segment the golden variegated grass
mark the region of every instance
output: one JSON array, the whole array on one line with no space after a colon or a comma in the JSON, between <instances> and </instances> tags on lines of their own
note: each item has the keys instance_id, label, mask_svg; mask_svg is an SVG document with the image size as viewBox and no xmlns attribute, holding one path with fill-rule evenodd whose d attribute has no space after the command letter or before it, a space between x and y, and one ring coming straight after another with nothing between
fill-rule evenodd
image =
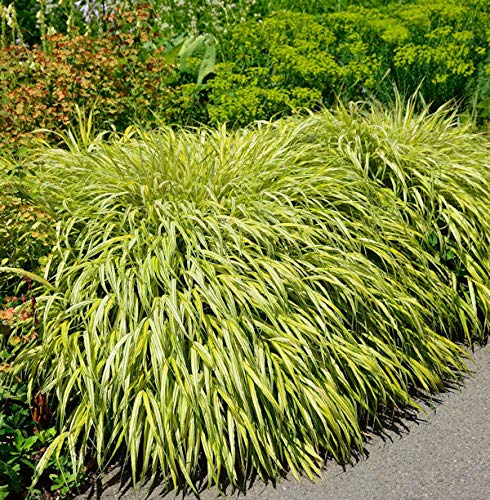
<instances>
[{"instance_id":1,"label":"golden variegated grass","mask_svg":"<svg viewBox=\"0 0 490 500\"><path fill-rule=\"evenodd\" d=\"M490 140L488 134L476 134L471 131L471 125L460 125L454 112L448 104L430 115L427 108L416 114L415 96L404 106L397 95L396 106L390 111L376 107L364 110L339 108L335 114L327 112L317 117L318 133L329 147L335 142L335 151L341 161L345 161L365 177L392 191L403 206L404 217L421 236L425 247L442 265L438 269L439 277L456 291L473 310L478 319L470 328L462 320L461 331L445 333L460 339L462 332L468 341L473 336L480 340L487 335L490 318Z\"/></svg>"},{"instance_id":2,"label":"golden variegated grass","mask_svg":"<svg viewBox=\"0 0 490 500\"><path fill-rule=\"evenodd\" d=\"M95 454L100 467L121 456L130 462L134 480L161 474L171 487L195 486L197 478L206 477L208 484L239 486L252 472L267 480L288 471L313 477L318 472L327 453L340 462L348 461L353 450L362 449L363 431L383 411L412 402L412 390L436 391L465 368L464 351L449 339L481 337L488 314L488 253L483 250L490 237L488 198L488 146L483 140L454 125L443 112L420 117L400 106L394 113L339 110L240 130L133 131L124 138L62 150L48 148L35 159L46 205L59 220L56 245L44 276L55 288L38 297L39 341L23 349L16 361L16 370L57 401L56 418L61 432L42 459L39 468L66 443L80 466L88 453ZM457 277L427 241L432 231L446 238L468 273Z\"/></svg>"}]
</instances>

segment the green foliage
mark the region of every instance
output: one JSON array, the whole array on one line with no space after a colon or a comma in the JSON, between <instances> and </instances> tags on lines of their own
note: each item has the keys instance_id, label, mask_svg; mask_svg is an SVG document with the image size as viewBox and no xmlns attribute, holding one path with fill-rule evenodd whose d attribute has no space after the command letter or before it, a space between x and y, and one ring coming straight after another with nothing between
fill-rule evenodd
<instances>
[{"instance_id":1,"label":"green foliage","mask_svg":"<svg viewBox=\"0 0 490 500\"><path fill-rule=\"evenodd\" d=\"M490 12L476 0L464 5L458 0L448 2L419 0L408 3L386 2L373 7L369 2L327 3L322 9L295 7L286 3L243 1L235 6L205 1L190 4L170 1L147 4L136 3L134 10L126 11L107 5L91 35L51 35L44 38L42 47L6 47L0 55L0 83L10 90L2 96L0 143L12 147L25 142L36 128L60 130L73 120L76 107L91 107L94 101L98 103L98 122L122 130L133 122L150 123L155 121L183 125L231 123L240 126L257 120L286 115L307 108L316 109L321 105L333 105L339 97L343 102L368 98L390 103L395 85L404 95L411 95L419 86L424 99L435 107L450 99L456 99L484 121L487 112L489 32ZM214 26L209 16L217 9L222 11ZM198 25L188 20L200 11ZM287 6L295 11L272 11ZM209 33L199 34L198 29Z\"/></svg>"},{"instance_id":2,"label":"green foliage","mask_svg":"<svg viewBox=\"0 0 490 500\"><path fill-rule=\"evenodd\" d=\"M444 116L443 109L430 116L426 107L419 115L414 114L415 104L412 100L405 111L398 101L394 111L381 111L377 108L359 115L345 114L335 126L344 128L346 132L338 146L341 157L350 162L376 183L393 191L404 207L404 217L422 237L421 241L427 251L431 253L438 263L433 269L446 284L451 287L466 303L465 307L471 307L478 322L473 328L478 338L483 339L486 334L490 319L490 288L488 279L490 220L488 213L490 198L487 187L490 180L489 158L490 150L487 138L473 135L462 127L456 127L455 115ZM471 331L463 320L460 331L470 340ZM329 141L331 132L329 126L325 133Z\"/></svg>"},{"instance_id":3,"label":"green foliage","mask_svg":"<svg viewBox=\"0 0 490 500\"><path fill-rule=\"evenodd\" d=\"M124 2L91 2L108 8L85 20L72 1L15 2L15 9L0 4L0 99L0 146L31 155L26 159L0 159L0 339L0 493L24 494L36 468L34 479L62 496L79 483L85 462L95 453L100 468L116 457L129 460L135 477L162 473L173 487L206 476L210 484L220 484L224 477L238 487L253 470L266 479L289 470L314 476L326 453L347 462L353 449L362 449L362 432L390 407L409 403L414 390L438 390L465 368L463 352L453 342L480 340L487 335L490 316L489 142L470 133L442 110L432 115L413 102L393 109L349 107L241 130L143 131L150 123L247 125L251 122L365 98L391 103L394 84L406 95L418 88L433 107L451 98L463 102L482 125L490 116L490 13L485 0L293 2L289 0L242 0L235 2L156 0L119 11ZM37 394L49 394L55 420L41 430L30 411ZM37 310L12 296L25 292L18 275L37 279ZM62 143L63 150L34 145L33 135Z\"/></svg>"},{"instance_id":4,"label":"green foliage","mask_svg":"<svg viewBox=\"0 0 490 500\"><path fill-rule=\"evenodd\" d=\"M158 16L155 20L155 27L160 31L171 36L185 32L195 35L202 33L208 33L219 38L223 37L233 27L265 12L269 12L266 0L161 0L149 0L149 4L153 7Z\"/></svg>"},{"instance_id":5,"label":"green foliage","mask_svg":"<svg viewBox=\"0 0 490 500\"><path fill-rule=\"evenodd\" d=\"M222 1L210 0L33 0L0 0L0 5L6 8L11 4L17 20L15 35L20 36L30 46L41 41L42 35L57 33L67 34L73 31L94 36L101 36L106 32L108 25L106 16L123 11L151 11L152 15L147 21L157 32L167 40L184 32L196 36L203 32L222 37L233 26L255 16L259 16L270 12L270 7L265 0L226 0ZM5 27L6 32L12 33L11 27Z\"/></svg>"},{"instance_id":6,"label":"green foliage","mask_svg":"<svg viewBox=\"0 0 490 500\"><path fill-rule=\"evenodd\" d=\"M200 60L196 81L198 85L202 84L205 78L211 74L214 70L216 59L216 54L215 41L209 36L201 35L196 37L187 38L184 42L179 53L180 68L181 72L193 72L190 68L189 59L198 57Z\"/></svg>"},{"instance_id":7,"label":"green foliage","mask_svg":"<svg viewBox=\"0 0 490 500\"><path fill-rule=\"evenodd\" d=\"M485 61L480 66L478 73L474 103L476 109L475 116L477 123L481 124L487 122L487 128L490 124L490 55L488 55Z\"/></svg>"},{"instance_id":8,"label":"green foliage","mask_svg":"<svg viewBox=\"0 0 490 500\"><path fill-rule=\"evenodd\" d=\"M210 34L195 36L183 33L165 44L165 57L168 62L174 65L178 65L181 80L189 79L193 82L196 82L199 86L203 84L204 79L214 72L216 60L216 41Z\"/></svg>"},{"instance_id":9,"label":"green foliage","mask_svg":"<svg viewBox=\"0 0 490 500\"><path fill-rule=\"evenodd\" d=\"M107 15L123 10L137 10L141 4L146 6L145 2L141 1L121 0L84 0L80 1L72 0L0 0L0 20L3 7L9 10L15 19L15 23L10 23L7 31L20 43L24 43L31 47L42 42L44 36L57 33L64 34L75 32L86 34L101 35L107 28ZM1 47L6 47L2 42Z\"/></svg>"},{"instance_id":10,"label":"green foliage","mask_svg":"<svg viewBox=\"0 0 490 500\"><path fill-rule=\"evenodd\" d=\"M262 478L276 477L287 469L314 477L326 453L345 463L354 449L362 449L364 429L390 407L412 402L413 390L436 391L465 368L464 351L451 340L481 339L488 327L490 301L488 245L490 239L488 142L460 127L442 111L417 117L413 105L393 111L345 109L230 132L223 128L216 130L138 132L80 148L47 149L31 160L45 201L60 221L55 251L51 255L44 275L55 287L38 287L39 337L19 353L11 374L28 377L31 393L37 385L56 402L58 435L39 463L38 473L66 443L80 468L93 446L100 467L118 455L130 462L134 481L148 472L168 478L170 488L185 483L192 487L200 475L219 487L224 477L235 486L254 471Z\"/></svg>"},{"instance_id":11,"label":"green foliage","mask_svg":"<svg viewBox=\"0 0 490 500\"><path fill-rule=\"evenodd\" d=\"M234 64L222 63L216 67L216 76L209 84L211 91L207 108L210 122L214 124L228 122L234 125L244 125L267 117L288 114L294 109L307 108L311 109L318 105L321 99L321 92L315 89L303 88L284 89L263 85L272 77L269 69L261 67L253 67L245 69L242 73L236 72Z\"/></svg>"},{"instance_id":12,"label":"green foliage","mask_svg":"<svg viewBox=\"0 0 490 500\"><path fill-rule=\"evenodd\" d=\"M405 95L412 95L420 85L421 94L436 107L453 98L470 106L474 98L487 88L490 14L475 3L464 5L458 0L429 2L424 0L404 4L392 3L379 8L352 6L338 12L328 12L322 16L283 11L278 12L258 21L253 20L235 27L224 42L221 56L225 61L216 68L216 78L210 82L211 90L208 111L211 123L226 122L243 125L251 119L266 119L277 113L283 114L303 106L304 102L294 94L308 95L306 100L310 106L320 104L333 105L339 96L343 102L371 97L386 102L391 101L394 85Z\"/></svg>"},{"instance_id":13,"label":"green foliage","mask_svg":"<svg viewBox=\"0 0 490 500\"><path fill-rule=\"evenodd\" d=\"M210 81L211 94L208 109L211 123L228 121L234 124L244 125L251 121L289 112L293 109L318 105L323 97L333 97L331 91L341 78L341 69L329 51L329 47L335 39L330 30L316 22L313 17L297 13L285 13L272 16L259 24L252 22L239 26L233 31L231 39L226 48L227 62L216 67L216 77Z\"/></svg>"},{"instance_id":14,"label":"green foliage","mask_svg":"<svg viewBox=\"0 0 490 500\"><path fill-rule=\"evenodd\" d=\"M488 13L478 13L470 6L464 6L459 2L419 2L392 10L393 16L399 19L410 32L410 36L405 43L397 48L393 59L396 78L400 88L412 89L423 80L422 89L424 96L439 105L452 98L461 99L475 90L477 69L486 57L489 47L485 34L485 28L490 22Z\"/></svg>"}]
</instances>

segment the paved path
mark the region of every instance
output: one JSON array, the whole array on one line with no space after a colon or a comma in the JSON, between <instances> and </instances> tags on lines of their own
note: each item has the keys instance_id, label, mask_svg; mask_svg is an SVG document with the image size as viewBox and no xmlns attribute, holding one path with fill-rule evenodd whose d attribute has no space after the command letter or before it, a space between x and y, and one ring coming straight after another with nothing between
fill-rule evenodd
<instances>
[{"instance_id":1,"label":"paved path","mask_svg":"<svg viewBox=\"0 0 490 500\"><path fill-rule=\"evenodd\" d=\"M406 428L401 434L391 431L383 439L375 436L367 446L369 457L344 470L336 464L328 464L321 479L314 483L306 480L301 483L287 479L275 486L255 483L245 495L233 495L227 498L241 498L245 500L307 500L312 499L331 500L390 500L413 499L450 500L490 500L490 344L475 352L476 370L474 377L467 379L463 387L442 395L432 409L426 407L427 413L418 413L417 418L404 421ZM130 489L121 494L116 485L82 497L107 499L120 498L128 499L145 498L144 490L137 495ZM201 498L207 500L216 499L216 493L212 490L204 493ZM162 498L156 489L148 498ZM169 500L175 495L168 495Z\"/></svg>"}]
</instances>

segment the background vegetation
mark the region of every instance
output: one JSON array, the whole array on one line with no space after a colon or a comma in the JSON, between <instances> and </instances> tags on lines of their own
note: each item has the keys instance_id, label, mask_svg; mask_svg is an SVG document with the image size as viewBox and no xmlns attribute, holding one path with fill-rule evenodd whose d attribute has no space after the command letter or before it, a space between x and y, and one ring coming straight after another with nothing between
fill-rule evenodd
<instances>
[{"instance_id":1,"label":"background vegetation","mask_svg":"<svg viewBox=\"0 0 490 500\"><path fill-rule=\"evenodd\" d=\"M420 93L434 108L452 99L464 110L485 120L490 114L490 13L486 2L439 1L318 3L265 2L248 0L233 3L214 1L155 1L145 4L138 2L45 2L18 5L16 17L4 7L0 65L0 82L7 91L1 95L3 124L0 141L16 147L39 128L62 129L75 117L75 106L90 106L97 100L99 113L98 122L105 129L109 123L121 131L134 120L150 124L156 121L179 125L227 123L242 126L254 120L282 116L302 109L333 105L340 98L346 103L351 100L367 99L390 103L395 86L404 96L411 96L420 86ZM19 46L11 46L11 41L24 42Z\"/></svg>"},{"instance_id":2,"label":"background vegetation","mask_svg":"<svg viewBox=\"0 0 490 500\"><path fill-rule=\"evenodd\" d=\"M486 100L489 74L488 55L488 12L475 17L475 9L456 3L419 1L411 4L397 4L382 8L350 7L345 10L317 16L298 13L278 12L263 19L260 23L254 20L234 28L226 45L226 61L216 67L216 78L210 81L211 95L208 111L211 123L226 121L243 125L252 119L268 118L274 114L283 114L302 107L323 104L332 105L338 97L345 101L372 98L388 103L392 98L394 85L405 95L411 95L420 84L420 93L436 107L452 98L467 106L478 100Z\"/></svg>"}]
</instances>

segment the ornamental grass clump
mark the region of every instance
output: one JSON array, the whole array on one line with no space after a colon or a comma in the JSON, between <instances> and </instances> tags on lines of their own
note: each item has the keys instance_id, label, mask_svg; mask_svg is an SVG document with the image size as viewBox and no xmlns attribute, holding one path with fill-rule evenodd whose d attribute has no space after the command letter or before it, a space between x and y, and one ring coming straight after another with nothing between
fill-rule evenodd
<instances>
[{"instance_id":1,"label":"ornamental grass clump","mask_svg":"<svg viewBox=\"0 0 490 500\"><path fill-rule=\"evenodd\" d=\"M13 372L29 378L31 389L37 387L57 402L55 415L60 432L40 463L40 471L50 456L66 444L80 467L90 454L102 467L116 458L130 463L134 480L159 475L172 487L187 485L194 489L198 478L219 486L226 482L239 487L252 472L267 480L290 470L297 476L318 474L326 455L346 463L354 450L362 450L365 430L379 422L379 415L413 401L414 390L437 391L466 368L464 351L450 340L464 330L469 338L482 332L481 319L472 304L447 278L446 265L426 243L427 215L412 199L379 174L366 172L368 156L361 156L362 138L374 136L374 117L340 112L259 125L235 132L219 129L135 131L121 138L63 150L48 148L35 160L47 210L58 220L56 243L44 273L52 286L43 285L37 298L38 340L26 346L15 361ZM379 111L379 136L408 149L414 165L418 162L413 138L425 134L434 138L433 151L421 147L418 161L430 165L441 186L454 180L440 174L452 157L466 166L469 183L477 171L488 176L481 142L463 131L472 145L467 161L446 142L458 140L458 132L432 118L408 117L402 124ZM450 199L461 220L476 213L484 219L458 226L463 242L481 228L481 240L489 239L488 218L481 207L480 192L468 190L465 206ZM479 312L488 308L488 296L479 293ZM485 255L477 264L488 271ZM464 188L445 186L448 194Z\"/></svg>"},{"instance_id":2,"label":"ornamental grass clump","mask_svg":"<svg viewBox=\"0 0 490 500\"><path fill-rule=\"evenodd\" d=\"M379 108L347 110L340 109L334 114L319 115L317 119L318 128L329 146L334 142L339 161L345 161L361 175L393 193L402 209L404 218L419 235L419 239L426 251L433 255L439 265L435 269L439 278L455 290L473 311L473 318L462 317L461 329L447 328L446 336L460 341L464 334L467 340L474 338L482 340L488 333L490 294L490 143L487 135L473 133L469 125L465 127L458 124L455 115L445 106L430 115L426 108L416 115L416 104L413 97L405 108L397 97L398 102L392 111ZM466 318L474 323L471 327L466 324Z\"/></svg>"}]
</instances>

